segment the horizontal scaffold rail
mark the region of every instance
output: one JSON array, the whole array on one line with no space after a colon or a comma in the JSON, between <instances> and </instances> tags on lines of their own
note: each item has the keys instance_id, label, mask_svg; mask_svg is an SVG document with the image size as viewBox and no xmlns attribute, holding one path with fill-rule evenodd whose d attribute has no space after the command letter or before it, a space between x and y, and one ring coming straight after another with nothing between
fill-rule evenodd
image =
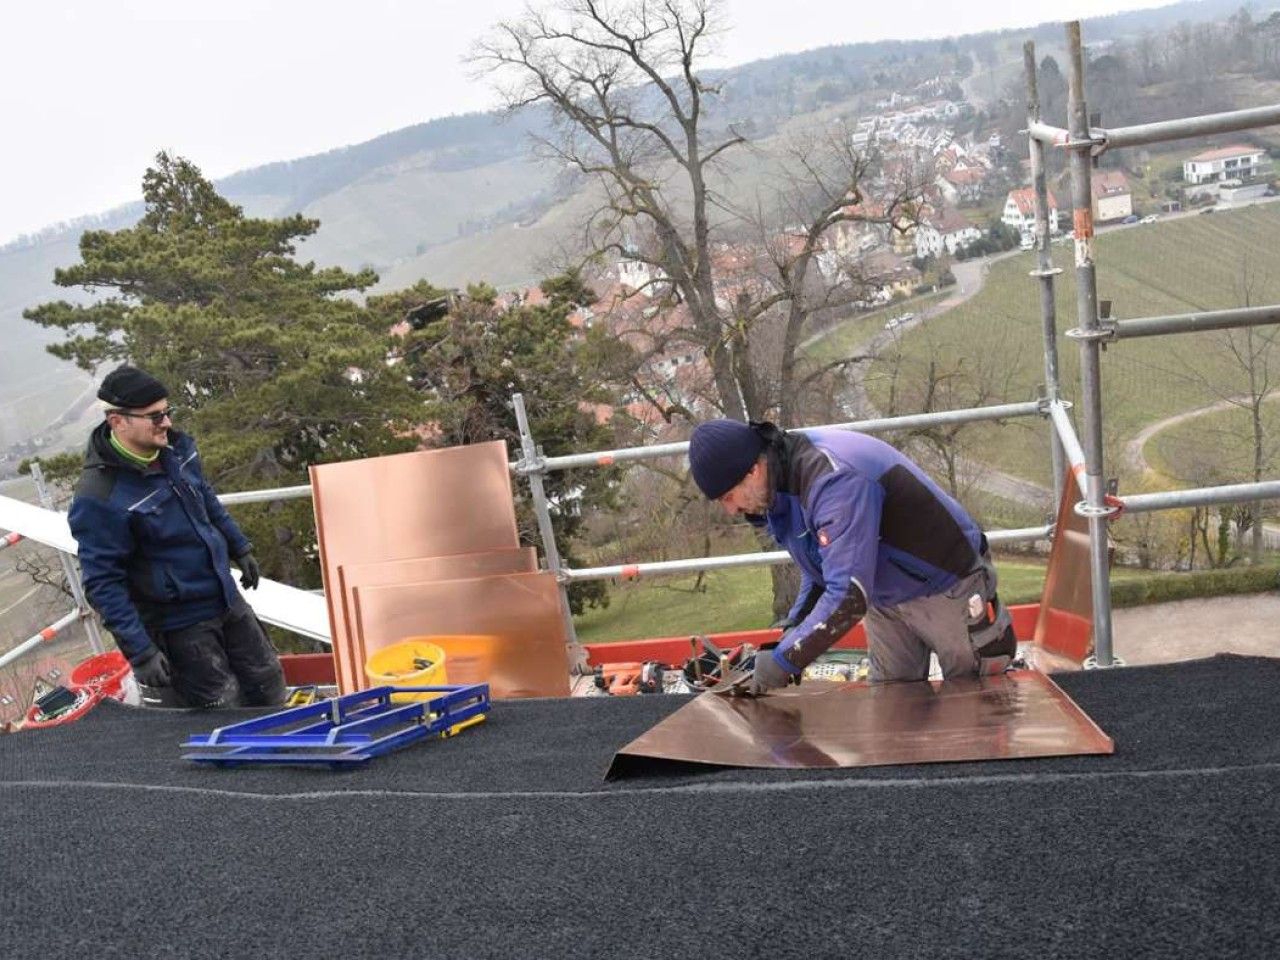
<instances>
[{"instance_id":1,"label":"horizontal scaffold rail","mask_svg":"<svg viewBox=\"0 0 1280 960\"><path fill-rule=\"evenodd\" d=\"M764 552L684 559L577 569L563 568L560 572L562 578L569 581L580 581L619 578L627 579L657 575L673 575L717 569L780 564L792 562L792 556L786 551ZM1052 526L1036 527L991 531L986 534L988 542L993 544L1045 540L1051 538Z\"/></svg>"},{"instance_id":2,"label":"horizontal scaffold rail","mask_svg":"<svg viewBox=\"0 0 1280 960\"><path fill-rule=\"evenodd\" d=\"M847 422L811 427L795 428L795 432L805 433L821 429L844 429L867 433L880 433L967 422L1000 420L1017 417L1046 415L1046 405L1040 401L1023 402ZM590 453L545 458L536 466L512 465L517 472L529 472L533 470L558 470L582 467L603 467L626 461L635 461L682 455L686 453L689 445L687 441L678 442Z\"/></svg>"},{"instance_id":3,"label":"horizontal scaffold rail","mask_svg":"<svg viewBox=\"0 0 1280 960\"><path fill-rule=\"evenodd\" d=\"M1035 120L1028 125L1028 135L1035 140L1051 145L1072 148L1088 148L1094 155L1107 150L1223 133L1227 133L1280 124L1280 104L1207 115L1187 117L1111 129L1090 128L1088 139L1072 141L1067 130Z\"/></svg>"},{"instance_id":4,"label":"horizontal scaffold rail","mask_svg":"<svg viewBox=\"0 0 1280 960\"><path fill-rule=\"evenodd\" d=\"M1158 316L1103 322L1100 329L1104 338L1110 340L1120 340L1180 333L1191 333L1280 323L1280 304L1255 307L1236 308L1176 315Z\"/></svg>"},{"instance_id":5,"label":"horizontal scaffold rail","mask_svg":"<svg viewBox=\"0 0 1280 960\"><path fill-rule=\"evenodd\" d=\"M818 427L800 428L800 432L817 429L832 428L855 430L866 433L879 433L966 422L985 421L1046 414L1046 408L1041 401L1023 402L840 423ZM688 441L676 442L590 453L550 457L529 463L523 460L512 462L509 469L518 474L536 473L584 467L606 467L617 463L683 455L688 451ZM296 486L223 494L218 497L221 503L228 505L310 497L312 491L309 485Z\"/></svg>"},{"instance_id":6,"label":"horizontal scaffold rail","mask_svg":"<svg viewBox=\"0 0 1280 960\"><path fill-rule=\"evenodd\" d=\"M1245 502L1280 500L1280 480L1196 488L1133 495L1122 498L1125 512L1143 512Z\"/></svg>"}]
</instances>

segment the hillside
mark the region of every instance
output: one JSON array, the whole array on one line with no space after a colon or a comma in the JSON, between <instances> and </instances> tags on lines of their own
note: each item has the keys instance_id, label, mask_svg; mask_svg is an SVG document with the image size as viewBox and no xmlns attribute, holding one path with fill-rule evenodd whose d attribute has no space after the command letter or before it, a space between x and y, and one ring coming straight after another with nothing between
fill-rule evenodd
<instances>
[{"instance_id":1,"label":"hillside","mask_svg":"<svg viewBox=\"0 0 1280 960\"><path fill-rule=\"evenodd\" d=\"M381 290L403 286L425 277L445 286L483 279L501 286L527 284L542 275L544 259L575 230L590 202L554 169L532 160L528 135L544 129L542 115L532 112L508 122L493 113L441 118L323 154L243 171L218 182L219 191L254 215L277 216L299 211L322 220L320 232L300 249L299 256L351 268L371 266L382 275ZM763 145L787 124L856 111L867 97L884 94L920 78L948 73L962 58L976 64L989 61L986 49L996 50L988 91L994 96L1016 66L1019 39L1034 35L1052 43L1060 41L1060 25L943 40L842 44L708 73L708 81L723 82L724 93L706 119L712 130L734 122ZM50 334L21 319L22 308L69 294L51 285L54 267L75 262L77 236L88 226L113 230L132 222L140 211L136 205L41 235L37 240L0 247L0 339L0 451L43 430L83 395L88 377L45 353ZM1240 4L1209 0L1090 21L1091 36L1098 39L1162 27L1173 21L1210 19L1235 9ZM768 175L767 164L740 170L732 186L744 198Z\"/></svg>"}]
</instances>

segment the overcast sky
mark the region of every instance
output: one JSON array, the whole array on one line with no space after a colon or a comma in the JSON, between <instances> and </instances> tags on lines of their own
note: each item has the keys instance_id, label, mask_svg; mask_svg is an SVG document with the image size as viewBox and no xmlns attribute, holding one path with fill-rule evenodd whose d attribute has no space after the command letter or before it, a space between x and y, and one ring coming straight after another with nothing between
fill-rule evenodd
<instances>
[{"instance_id":1,"label":"overcast sky","mask_svg":"<svg viewBox=\"0 0 1280 960\"><path fill-rule=\"evenodd\" d=\"M290 159L361 141L431 118L492 107L492 94L459 61L473 40L495 21L518 14L526 0L77 0L20 0L7 4L0 39L0 243L58 221L104 210L139 197L141 175L156 152L164 148L190 159L213 178L268 162ZM1165 0L970 0L964 3L926 0L856 3L852 0L726 0L731 29L721 41L722 63L730 64L837 43L950 36L1162 5Z\"/></svg>"}]
</instances>

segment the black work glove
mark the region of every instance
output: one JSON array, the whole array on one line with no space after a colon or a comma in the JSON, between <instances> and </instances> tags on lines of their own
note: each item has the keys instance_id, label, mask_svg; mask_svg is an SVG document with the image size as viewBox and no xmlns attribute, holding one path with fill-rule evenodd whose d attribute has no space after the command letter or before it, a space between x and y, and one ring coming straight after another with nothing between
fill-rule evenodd
<instances>
[{"instance_id":1,"label":"black work glove","mask_svg":"<svg viewBox=\"0 0 1280 960\"><path fill-rule=\"evenodd\" d=\"M168 687L171 683L171 667L165 654L158 649L153 649L151 655L145 660L132 667L136 679L139 683L149 687L157 688Z\"/></svg>"},{"instance_id":2,"label":"black work glove","mask_svg":"<svg viewBox=\"0 0 1280 960\"><path fill-rule=\"evenodd\" d=\"M785 631L795 627L798 621L789 616L785 616L775 621L770 625L770 629L780 629Z\"/></svg>"},{"instance_id":3,"label":"black work glove","mask_svg":"<svg viewBox=\"0 0 1280 960\"><path fill-rule=\"evenodd\" d=\"M247 589L256 589L261 577L261 568L251 552L243 555L234 561L242 572L240 579L241 585Z\"/></svg>"}]
</instances>

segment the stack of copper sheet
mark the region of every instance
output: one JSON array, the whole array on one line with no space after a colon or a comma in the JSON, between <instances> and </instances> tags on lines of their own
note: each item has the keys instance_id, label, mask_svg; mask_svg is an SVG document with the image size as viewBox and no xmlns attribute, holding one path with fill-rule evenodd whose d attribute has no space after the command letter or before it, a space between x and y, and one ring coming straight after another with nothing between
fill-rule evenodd
<instances>
[{"instance_id":1,"label":"stack of copper sheet","mask_svg":"<svg viewBox=\"0 0 1280 960\"><path fill-rule=\"evenodd\" d=\"M480 444L311 467L317 529L338 684L344 694L369 687L363 665L374 651L408 638L426 636L444 649L449 683L489 682L494 697L567 695L568 661L557 583L551 574L538 572L533 549L519 547L506 447L500 442Z\"/></svg>"}]
</instances>

